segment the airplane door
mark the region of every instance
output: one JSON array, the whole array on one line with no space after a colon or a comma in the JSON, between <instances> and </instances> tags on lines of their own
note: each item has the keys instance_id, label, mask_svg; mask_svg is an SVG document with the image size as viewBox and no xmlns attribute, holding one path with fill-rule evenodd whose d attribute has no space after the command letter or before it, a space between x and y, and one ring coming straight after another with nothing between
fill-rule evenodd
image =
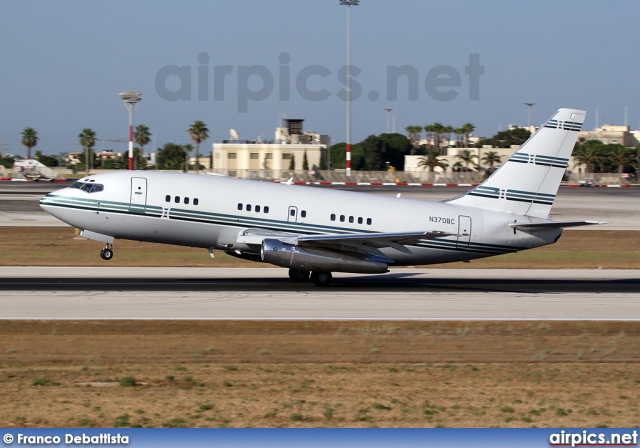
<instances>
[{"instance_id":1,"label":"airplane door","mask_svg":"<svg viewBox=\"0 0 640 448\"><path fill-rule=\"evenodd\" d=\"M288 210L288 221L291 222L297 222L298 209L294 206L290 206Z\"/></svg>"},{"instance_id":2,"label":"airplane door","mask_svg":"<svg viewBox=\"0 0 640 448\"><path fill-rule=\"evenodd\" d=\"M456 247L459 248L464 249L468 248L471 236L471 219L469 216L459 215L458 218L458 234L459 234Z\"/></svg>"},{"instance_id":3,"label":"airplane door","mask_svg":"<svg viewBox=\"0 0 640 448\"><path fill-rule=\"evenodd\" d=\"M143 214L145 213L146 202L147 198L147 182L146 178L136 177L131 177L130 213Z\"/></svg>"}]
</instances>

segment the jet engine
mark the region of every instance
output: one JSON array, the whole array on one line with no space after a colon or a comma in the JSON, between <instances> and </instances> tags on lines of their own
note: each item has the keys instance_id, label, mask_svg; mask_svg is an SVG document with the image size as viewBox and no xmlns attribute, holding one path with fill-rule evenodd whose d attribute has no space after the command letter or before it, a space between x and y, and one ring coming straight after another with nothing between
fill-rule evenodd
<instances>
[{"instance_id":1,"label":"jet engine","mask_svg":"<svg viewBox=\"0 0 640 448\"><path fill-rule=\"evenodd\" d=\"M354 252L348 253L319 248L298 246L275 239L264 239L261 246L261 260L279 266L302 271L342 272L359 273L384 273L388 271L388 264L378 261L372 260L373 255Z\"/></svg>"}]
</instances>

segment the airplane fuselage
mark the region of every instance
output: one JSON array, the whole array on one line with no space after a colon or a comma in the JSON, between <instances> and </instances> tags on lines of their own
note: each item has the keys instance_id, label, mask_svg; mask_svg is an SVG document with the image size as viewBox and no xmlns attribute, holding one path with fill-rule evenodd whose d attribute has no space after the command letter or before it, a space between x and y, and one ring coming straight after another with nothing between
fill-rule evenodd
<instances>
[{"instance_id":1,"label":"airplane fuselage","mask_svg":"<svg viewBox=\"0 0 640 448\"><path fill-rule=\"evenodd\" d=\"M368 234L425 230L444 232L452 235L444 238L422 240L404 252L388 246L379 250L394 260L393 266L427 264L466 260L519 251L552 243L560 236L561 230L556 228L530 232L515 232L508 223L526 221L528 217L438 202L237 179L218 176L142 171L124 171L86 177L79 183L100 185L100 188L68 188L48 194L41 201L42 208L73 227L114 238L234 251L238 253L259 253L259 245L250 237L257 228L262 236L272 231L275 235Z\"/></svg>"}]
</instances>

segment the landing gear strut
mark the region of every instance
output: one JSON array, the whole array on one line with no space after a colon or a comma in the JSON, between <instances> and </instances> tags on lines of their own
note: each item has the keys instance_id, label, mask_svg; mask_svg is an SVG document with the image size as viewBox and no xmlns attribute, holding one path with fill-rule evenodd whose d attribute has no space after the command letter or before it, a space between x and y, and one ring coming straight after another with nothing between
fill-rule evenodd
<instances>
[{"instance_id":1,"label":"landing gear strut","mask_svg":"<svg viewBox=\"0 0 640 448\"><path fill-rule=\"evenodd\" d=\"M101 250L100 254L101 258L108 261L112 259L113 258L113 254L112 245L108 244Z\"/></svg>"},{"instance_id":2,"label":"landing gear strut","mask_svg":"<svg viewBox=\"0 0 640 448\"><path fill-rule=\"evenodd\" d=\"M289 269L289 278L295 282L303 282L308 280L310 275L310 271L299 270L293 269Z\"/></svg>"},{"instance_id":3,"label":"landing gear strut","mask_svg":"<svg viewBox=\"0 0 640 448\"><path fill-rule=\"evenodd\" d=\"M311 279L313 283L317 286L321 286L322 287L327 286L331 283L332 279L332 275L331 272L312 272L311 275Z\"/></svg>"}]
</instances>

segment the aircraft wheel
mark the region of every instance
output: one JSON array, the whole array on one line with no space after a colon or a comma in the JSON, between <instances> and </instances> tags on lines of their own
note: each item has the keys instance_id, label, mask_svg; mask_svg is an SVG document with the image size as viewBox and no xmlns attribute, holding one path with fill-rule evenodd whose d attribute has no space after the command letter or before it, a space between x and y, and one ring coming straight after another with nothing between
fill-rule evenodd
<instances>
[{"instance_id":1,"label":"aircraft wheel","mask_svg":"<svg viewBox=\"0 0 640 448\"><path fill-rule=\"evenodd\" d=\"M311 275L311 279L313 283L317 286L323 286L321 287L327 286L331 283L332 279L332 275L331 272L312 272Z\"/></svg>"},{"instance_id":2,"label":"aircraft wheel","mask_svg":"<svg viewBox=\"0 0 640 448\"><path fill-rule=\"evenodd\" d=\"M111 249L105 248L101 250L100 255L104 260L111 260L113 256L113 252Z\"/></svg>"},{"instance_id":3,"label":"aircraft wheel","mask_svg":"<svg viewBox=\"0 0 640 448\"><path fill-rule=\"evenodd\" d=\"M295 282L303 282L308 280L310 275L310 271L299 270L293 269L289 269L289 278Z\"/></svg>"}]
</instances>

